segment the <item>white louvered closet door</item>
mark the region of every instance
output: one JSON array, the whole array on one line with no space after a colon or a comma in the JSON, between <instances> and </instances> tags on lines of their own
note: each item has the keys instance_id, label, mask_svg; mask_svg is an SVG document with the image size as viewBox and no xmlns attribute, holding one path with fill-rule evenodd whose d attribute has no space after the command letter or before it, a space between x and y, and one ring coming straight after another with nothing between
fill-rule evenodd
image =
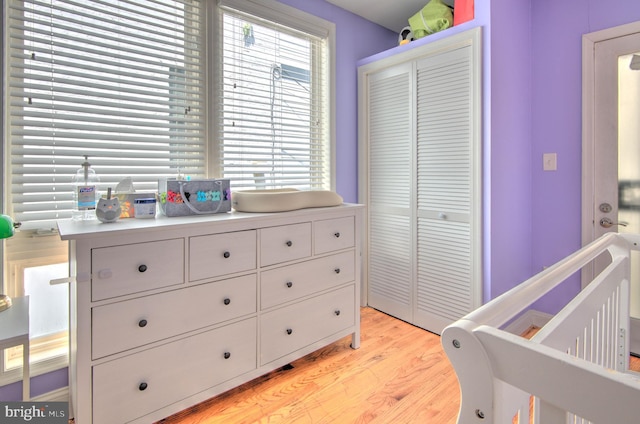
<instances>
[{"instance_id":1,"label":"white louvered closet door","mask_svg":"<svg viewBox=\"0 0 640 424\"><path fill-rule=\"evenodd\" d=\"M414 322L418 325L438 333L447 325L467 314L476 304L474 285L477 253L474 249L474 214L480 211L474 208L475 193L473 176L475 167L474 140L475 129L472 49L470 45L417 61L417 111L416 115L417 165L417 284Z\"/></svg>"},{"instance_id":2,"label":"white louvered closet door","mask_svg":"<svg viewBox=\"0 0 640 424\"><path fill-rule=\"evenodd\" d=\"M413 295L412 271L413 263L411 255L413 242L412 233L412 192L413 160L412 139L414 135L412 127L413 101L413 64L403 64L373 75L369 80L369 199L369 228L368 291L369 305L404 320L410 321Z\"/></svg>"},{"instance_id":3,"label":"white louvered closet door","mask_svg":"<svg viewBox=\"0 0 640 424\"><path fill-rule=\"evenodd\" d=\"M433 332L440 334L446 326L480 306L482 293L481 252L481 98L480 28L476 28L361 66L358 71L360 95L360 201L368 205L366 276L368 305Z\"/></svg>"}]
</instances>

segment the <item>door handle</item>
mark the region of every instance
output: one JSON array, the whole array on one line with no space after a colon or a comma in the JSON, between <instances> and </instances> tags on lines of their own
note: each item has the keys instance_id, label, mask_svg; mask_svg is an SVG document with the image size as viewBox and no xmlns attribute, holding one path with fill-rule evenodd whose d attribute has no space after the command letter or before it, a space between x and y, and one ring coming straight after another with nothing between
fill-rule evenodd
<instances>
[{"instance_id":1,"label":"door handle","mask_svg":"<svg viewBox=\"0 0 640 424\"><path fill-rule=\"evenodd\" d=\"M610 218L606 217L605 217L600 220L600 225L604 228L609 228L613 226L621 226L625 227L628 226L628 222L622 221L618 223L614 223Z\"/></svg>"}]
</instances>

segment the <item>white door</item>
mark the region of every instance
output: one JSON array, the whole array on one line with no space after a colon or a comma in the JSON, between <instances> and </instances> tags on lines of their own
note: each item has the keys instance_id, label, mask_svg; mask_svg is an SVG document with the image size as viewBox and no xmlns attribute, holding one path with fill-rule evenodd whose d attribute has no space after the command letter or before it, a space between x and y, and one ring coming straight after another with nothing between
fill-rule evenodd
<instances>
[{"instance_id":1,"label":"white door","mask_svg":"<svg viewBox=\"0 0 640 424\"><path fill-rule=\"evenodd\" d=\"M584 139L585 159L582 167L586 183L583 192L583 215L583 242L587 243L607 232L614 231L640 233L640 25L633 24L587 35L584 52L588 59L585 63L585 110L592 114L585 114L583 127L587 135ZM633 352L640 352L640 280L640 253L633 251L632 260L631 302L632 332L631 347ZM586 281L603 265L597 262Z\"/></svg>"},{"instance_id":2,"label":"white door","mask_svg":"<svg viewBox=\"0 0 640 424\"><path fill-rule=\"evenodd\" d=\"M448 325L467 314L481 304L480 286L474 283L480 276L480 219L479 196L481 179L479 162L480 152L478 116L479 91L473 88L478 86L479 69L474 68L473 47L469 45L417 61L416 86L417 99L416 130L416 232L417 240L415 304L414 324L438 334Z\"/></svg>"},{"instance_id":3,"label":"white door","mask_svg":"<svg viewBox=\"0 0 640 424\"><path fill-rule=\"evenodd\" d=\"M412 112L415 104L413 67L412 63L405 63L371 74L368 79L368 130L369 136L368 151L369 182L368 189L368 305L408 322L413 322L413 241L412 193L414 189L413 162L413 141L414 136Z\"/></svg>"}]
</instances>

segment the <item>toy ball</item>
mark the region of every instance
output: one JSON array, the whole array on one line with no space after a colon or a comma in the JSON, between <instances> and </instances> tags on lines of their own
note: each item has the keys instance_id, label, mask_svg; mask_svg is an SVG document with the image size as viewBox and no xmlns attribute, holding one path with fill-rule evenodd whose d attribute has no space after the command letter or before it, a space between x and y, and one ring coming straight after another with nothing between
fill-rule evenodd
<instances>
[{"instance_id":1,"label":"toy ball","mask_svg":"<svg viewBox=\"0 0 640 424\"><path fill-rule=\"evenodd\" d=\"M399 45L403 45L409 43L409 42L414 40L414 36L413 32L409 26L403 28L399 34L398 39Z\"/></svg>"}]
</instances>

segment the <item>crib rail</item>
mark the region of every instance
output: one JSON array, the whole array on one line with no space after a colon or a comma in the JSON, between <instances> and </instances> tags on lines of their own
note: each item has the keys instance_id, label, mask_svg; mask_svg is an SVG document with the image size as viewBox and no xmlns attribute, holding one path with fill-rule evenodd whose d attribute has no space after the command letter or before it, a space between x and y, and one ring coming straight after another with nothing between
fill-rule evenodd
<instances>
[{"instance_id":1,"label":"crib rail","mask_svg":"<svg viewBox=\"0 0 640 424\"><path fill-rule=\"evenodd\" d=\"M458 424L500 423L538 423L551 424L572 422L579 423L637 423L640 416L640 379L628 373L629 343L629 306L630 250L639 250L640 235L609 233L446 328L442 335L442 344L457 374L461 389L461 403ZM579 293L532 338L528 340L501 329L510 321L530 308L533 303L554 289L566 283L569 277L604 252L610 252L611 263ZM530 415L530 400L534 398L533 418Z\"/></svg>"}]
</instances>

